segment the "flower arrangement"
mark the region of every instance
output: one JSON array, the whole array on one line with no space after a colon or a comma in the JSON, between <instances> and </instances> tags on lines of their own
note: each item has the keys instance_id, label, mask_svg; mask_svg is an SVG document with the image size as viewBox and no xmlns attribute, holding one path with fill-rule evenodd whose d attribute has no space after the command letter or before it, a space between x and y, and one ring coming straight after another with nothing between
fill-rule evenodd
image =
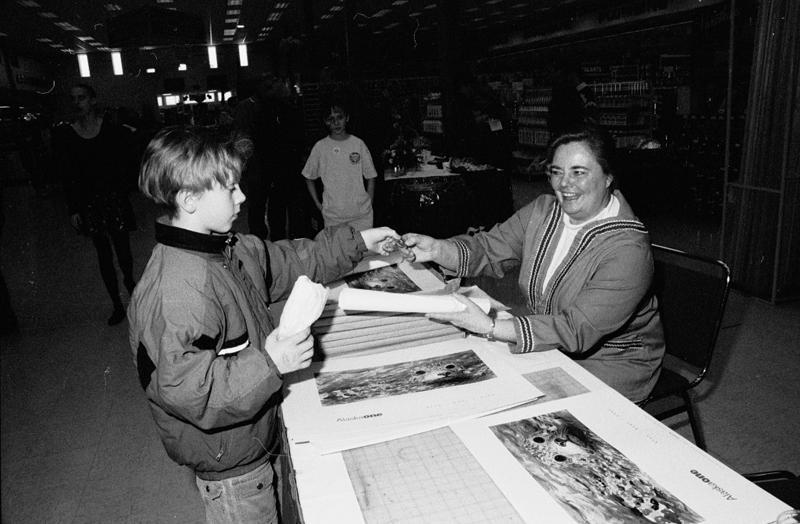
<instances>
[{"instance_id":1,"label":"flower arrangement","mask_svg":"<svg viewBox=\"0 0 800 524\"><path fill-rule=\"evenodd\" d=\"M419 152L412 142L400 137L391 144L384 154L386 165L392 168L396 171L403 171L412 170L418 166L419 162L418 156Z\"/></svg>"}]
</instances>

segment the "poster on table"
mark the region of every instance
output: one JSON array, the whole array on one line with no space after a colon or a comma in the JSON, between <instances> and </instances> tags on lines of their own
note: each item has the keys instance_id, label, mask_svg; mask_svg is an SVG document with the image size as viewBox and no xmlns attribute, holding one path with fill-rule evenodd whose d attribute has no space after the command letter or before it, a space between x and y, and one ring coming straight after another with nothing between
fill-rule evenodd
<instances>
[{"instance_id":1,"label":"poster on table","mask_svg":"<svg viewBox=\"0 0 800 524\"><path fill-rule=\"evenodd\" d=\"M530 401L541 396L541 392L521 376L503 359L479 344L461 339L380 354L330 360L313 364L310 368L297 374L288 388L283 412L286 426L292 439L311 441L323 454L382 441L443 426L451 422L494 412Z\"/></svg>"},{"instance_id":2,"label":"poster on table","mask_svg":"<svg viewBox=\"0 0 800 524\"><path fill-rule=\"evenodd\" d=\"M767 522L765 516L778 514L785 505L711 457L654 419L646 416L634 405L606 396L601 403L595 395L582 395L556 402L526 406L450 426L527 522L575 522L585 524L615 524L649 522L678 524Z\"/></svg>"},{"instance_id":3,"label":"poster on table","mask_svg":"<svg viewBox=\"0 0 800 524\"><path fill-rule=\"evenodd\" d=\"M444 291L446 287L445 283L430 269L423 264L406 262L397 253L386 256L370 256L361 261L352 272L342 278L328 284L330 291L329 297L331 301L330 309L335 309L335 305L339 292L345 288L373 290L396 293L439 293Z\"/></svg>"}]
</instances>

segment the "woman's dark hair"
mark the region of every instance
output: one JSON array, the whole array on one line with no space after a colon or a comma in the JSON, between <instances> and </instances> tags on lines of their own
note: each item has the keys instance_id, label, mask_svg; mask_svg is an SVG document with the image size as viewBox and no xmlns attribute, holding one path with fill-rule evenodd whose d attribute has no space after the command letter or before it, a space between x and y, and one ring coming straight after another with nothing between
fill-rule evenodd
<instances>
[{"instance_id":1,"label":"woman's dark hair","mask_svg":"<svg viewBox=\"0 0 800 524\"><path fill-rule=\"evenodd\" d=\"M78 88L83 89L87 93L90 98L97 98L97 96L96 92L93 87L87 84L81 83L77 83L72 86L72 88Z\"/></svg>"},{"instance_id":2,"label":"woman's dark hair","mask_svg":"<svg viewBox=\"0 0 800 524\"><path fill-rule=\"evenodd\" d=\"M613 137L605 130L597 125L589 124L582 124L571 128L554 138L548 147L547 154L547 159L548 163L552 162L557 148L562 145L575 142L582 142L586 144L592 152L596 160L603 170L606 175L613 175L614 171L613 167L615 159L615 143Z\"/></svg>"}]
</instances>

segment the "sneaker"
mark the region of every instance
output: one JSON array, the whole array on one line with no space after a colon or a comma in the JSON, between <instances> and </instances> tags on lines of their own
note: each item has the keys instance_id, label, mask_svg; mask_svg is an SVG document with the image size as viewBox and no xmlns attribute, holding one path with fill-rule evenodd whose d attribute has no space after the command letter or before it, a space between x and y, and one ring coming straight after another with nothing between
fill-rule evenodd
<instances>
[{"instance_id":1,"label":"sneaker","mask_svg":"<svg viewBox=\"0 0 800 524\"><path fill-rule=\"evenodd\" d=\"M108 318L107 323L110 326L116 325L122 322L126 317L126 313L124 308L115 307L113 311L111 316Z\"/></svg>"}]
</instances>

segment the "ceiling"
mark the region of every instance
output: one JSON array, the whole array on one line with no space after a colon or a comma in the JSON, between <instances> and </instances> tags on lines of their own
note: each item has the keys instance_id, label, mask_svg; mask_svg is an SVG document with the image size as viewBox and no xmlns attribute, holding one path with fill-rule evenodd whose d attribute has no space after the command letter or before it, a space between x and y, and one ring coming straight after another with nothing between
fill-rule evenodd
<instances>
[{"instance_id":1,"label":"ceiling","mask_svg":"<svg viewBox=\"0 0 800 524\"><path fill-rule=\"evenodd\" d=\"M725 0L527 0L1 0L3 15L0 19L0 44L14 52L45 60L61 60L65 55L132 49L147 50L185 46L229 45L247 43L301 51L313 63L328 63L331 56L356 61L363 68L384 69L391 64L406 64L421 60L437 60L444 27L457 37L449 40L463 56L491 56L509 48L583 35L624 30L623 26L683 15L694 9L720 3Z\"/></svg>"},{"instance_id":2,"label":"ceiling","mask_svg":"<svg viewBox=\"0 0 800 524\"><path fill-rule=\"evenodd\" d=\"M22 49L35 56L57 56L61 53L103 52L126 47L156 47L168 45L196 45L265 42L311 35L318 37L342 35L347 17L350 21L349 30L354 32L365 31L377 39L402 32L416 45L415 39L437 28L442 10L434 0L103 0L1 0L4 5L0 29L8 46L18 51ZM540 25L542 20L567 19L574 15L577 7L598 4L598 0L437 0L451 6L450 13L459 18L463 27L470 32L490 34Z\"/></svg>"}]
</instances>

